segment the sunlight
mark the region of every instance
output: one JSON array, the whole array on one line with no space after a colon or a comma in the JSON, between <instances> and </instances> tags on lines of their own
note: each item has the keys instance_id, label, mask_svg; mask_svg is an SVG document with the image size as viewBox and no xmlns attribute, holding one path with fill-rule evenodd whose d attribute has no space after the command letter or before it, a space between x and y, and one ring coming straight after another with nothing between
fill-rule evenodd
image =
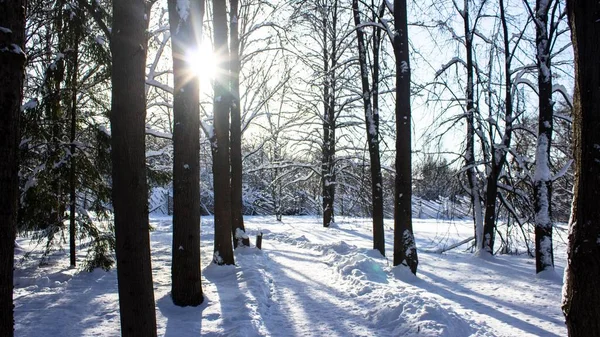
<instances>
[{"instance_id":1,"label":"sunlight","mask_svg":"<svg viewBox=\"0 0 600 337\"><path fill-rule=\"evenodd\" d=\"M187 60L191 68L195 75L199 77L201 81L210 80L214 78L216 67L217 67L214 53L212 51L212 46L208 43L202 43L199 49L195 50L190 50L187 56Z\"/></svg>"}]
</instances>

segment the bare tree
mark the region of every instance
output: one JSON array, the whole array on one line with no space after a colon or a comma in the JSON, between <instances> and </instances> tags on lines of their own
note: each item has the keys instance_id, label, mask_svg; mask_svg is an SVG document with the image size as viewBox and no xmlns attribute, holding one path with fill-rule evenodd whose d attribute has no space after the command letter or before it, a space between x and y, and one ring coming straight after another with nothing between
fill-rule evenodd
<instances>
[{"instance_id":1,"label":"bare tree","mask_svg":"<svg viewBox=\"0 0 600 337\"><path fill-rule=\"evenodd\" d=\"M553 226L551 217L552 213L551 204L552 196L552 180L550 168L550 155L553 126L553 106L552 95L551 44L556 30L553 26L554 22L549 22L549 13L553 6L555 11L560 5L560 1L537 0L535 11L526 4L534 23L536 32L536 55L538 74L538 94L539 100L538 133L535 159L536 163L533 181L535 221L536 273L554 268L552 233Z\"/></svg>"},{"instance_id":2,"label":"bare tree","mask_svg":"<svg viewBox=\"0 0 600 337\"><path fill-rule=\"evenodd\" d=\"M383 183L381 171L381 164L379 146L379 120L378 101L379 95L378 91L379 77L379 53L380 37L377 32L381 29L375 26L373 37L373 89L369 83L369 71L367 61L367 50L365 38L364 27L361 21L361 14L358 0L353 0L352 4L353 16L356 30L358 49L358 58L359 62L363 104L365 117L368 148L370 161L371 184L372 198L373 236L373 247L385 256L385 244L383 215Z\"/></svg>"},{"instance_id":3,"label":"bare tree","mask_svg":"<svg viewBox=\"0 0 600 337\"><path fill-rule=\"evenodd\" d=\"M394 204L394 267L401 264L408 266L413 274L417 273L418 259L417 250L412 227L412 186L411 143L411 130L410 81L411 77L409 52L408 33L407 6L406 0L395 0L393 8L395 30L393 37L393 44L396 61L396 104L395 108L396 122L396 153L395 166L396 170Z\"/></svg>"}]
</instances>

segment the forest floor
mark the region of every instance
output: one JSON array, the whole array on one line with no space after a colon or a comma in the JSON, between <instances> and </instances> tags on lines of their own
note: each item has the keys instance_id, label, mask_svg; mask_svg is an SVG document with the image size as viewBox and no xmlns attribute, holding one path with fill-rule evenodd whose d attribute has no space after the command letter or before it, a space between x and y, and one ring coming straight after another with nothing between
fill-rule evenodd
<instances>
[{"instance_id":1,"label":"forest floor","mask_svg":"<svg viewBox=\"0 0 600 337\"><path fill-rule=\"evenodd\" d=\"M413 220L419 253L419 267L417 278L404 269L392 267L393 221L386 221L386 258L372 248L371 219L341 218L331 228L323 228L319 217L284 217L282 222L266 217L246 217L246 227L253 243L256 233L264 232L262 249L242 248L235 250L236 265L223 267L211 264L214 233L212 217L202 217L201 240L204 303L198 307L176 308L169 299L172 227L171 217L151 217L151 243L158 335L168 337L207 336L451 336L565 336L566 329L560 308L562 277L566 257L564 239L557 235L554 242L556 270L536 278L534 260L526 255L498 255L486 258L477 257L468 251L466 244L441 254L434 251L473 236L472 221ZM116 270L89 272L68 268L68 252L56 252L45 267L38 267L36 244L25 238L19 238L16 251L15 294L16 337L56 336L120 336Z\"/></svg>"}]
</instances>

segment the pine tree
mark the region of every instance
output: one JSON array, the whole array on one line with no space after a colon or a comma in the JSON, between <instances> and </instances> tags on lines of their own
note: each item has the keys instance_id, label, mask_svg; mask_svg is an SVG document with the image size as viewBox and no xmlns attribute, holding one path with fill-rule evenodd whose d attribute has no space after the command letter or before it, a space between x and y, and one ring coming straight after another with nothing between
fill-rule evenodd
<instances>
[{"instance_id":1,"label":"pine tree","mask_svg":"<svg viewBox=\"0 0 600 337\"><path fill-rule=\"evenodd\" d=\"M173 112L174 118L173 145L174 149L173 170L173 226L172 259L172 289L171 294L174 304L181 306L197 306L203 302L200 263L200 185L199 176L200 172L199 157L200 148L199 97L199 79L189 65L191 52L199 48L202 35L204 0L181 2L170 0L168 4L173 62L174 86Z\"/></svg>"},{"instance_id":2,"label":"pine tree","mask_svg":"<svg viewBox=\"0 0 600 337\"><path fill-rule=\"evenodd\" d=\"M7 0L0 3L0 159L0 232L0 335L10 337L14 336L13 288L14 245L18 207L18 150L20 139L20 131L19 122L23 88L24 70L26 58L24 51L25 33L25 1L19 0Z\"/></svg>"},{"instance_id":3,"label":"pine tree","mask_svg":"<svg viewBox=\"0 0 600 337\"><path fill-rule=\"evenodd\" d=\"M599 1L579 0L567 0L567 6L575 57L575 94L573 116L574 137L576 168L576 179L568 242L568 256L563 293L562 308L565 316L569 337L600 336L600 288L598 284L600 279L600 214L598 203L600 199L600 113L600 57L600 32L597 27L598 13L600 13L600 5Z\"/></svg>"},{"instance_id":4,"label":"pine tree","mask_svg":"<svg viewBox=\"0 0 600 337\"><path fill-rule=\"evenodd\" d=\"M214 81L214 136L211 140L213 153L213 174L215 207L214 218L215 233L214 260L217 264L234 264L233 246L232 242L231 207L230 154L229 141L229 116L231 104L231 97L229 89L228 56L229 58L226 0L213 0L214 47L220 61L219 70Z\"/></svg>"},{"instance_id":5,"label":"pine tree","mask_svg":"<svg viewBox=\"0 0 600 337\"><path fill-rule=\"evenodd\" d=\"M146 115L145 86L145 72L147 41L146 36L148 9L144 0L114 0L113 5L113 18L111 42L112 62L112 97L110 118L112 139L112 166L113 200L116 241L117 272L122 336L140 336L149 337L157 335L154 297L151 265L147 198L148 190L145 157L145 119Z\"/></svg>"}]
</instances>

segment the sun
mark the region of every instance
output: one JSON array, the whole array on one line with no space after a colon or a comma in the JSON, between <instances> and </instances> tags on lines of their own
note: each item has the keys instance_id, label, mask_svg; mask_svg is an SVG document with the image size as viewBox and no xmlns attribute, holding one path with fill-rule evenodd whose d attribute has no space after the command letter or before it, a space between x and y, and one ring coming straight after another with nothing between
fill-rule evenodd
<instances>
[{"instance_id":1,"label":"sun","mask_svg":"<svg viewBox=\"0 0 600 337\"><path fill-rule=\"evenodd\" d=\"M201 81L211 80L214 78L217 64L211 45L207 43L202 43L198 49L189 50L186 58L190 68L194 75L198 76Z\"/></svg>"}]
</instances>

